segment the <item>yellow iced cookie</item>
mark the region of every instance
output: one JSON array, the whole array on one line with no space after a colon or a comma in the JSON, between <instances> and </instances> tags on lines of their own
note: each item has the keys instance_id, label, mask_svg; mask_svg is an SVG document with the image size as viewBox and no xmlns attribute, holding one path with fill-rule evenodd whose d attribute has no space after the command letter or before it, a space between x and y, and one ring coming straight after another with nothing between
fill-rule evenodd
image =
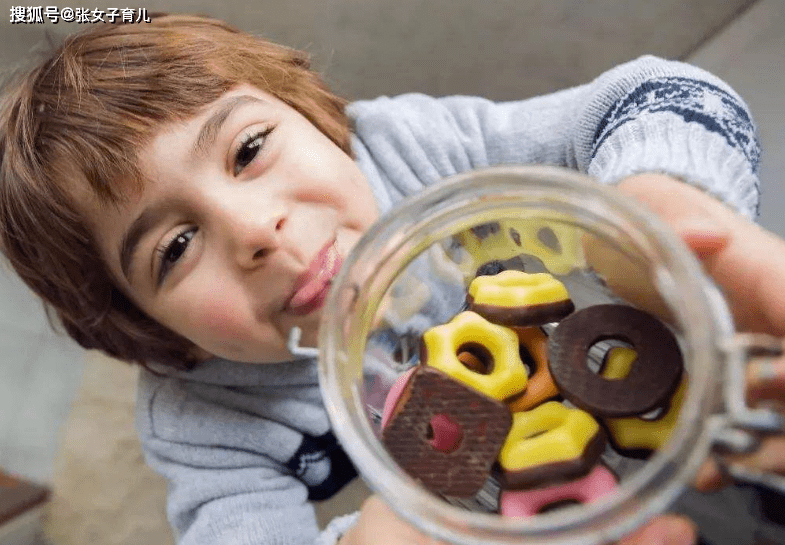
<instances>
[{"instance_id":1,"label":"yellow iced cookie","mask_svg":"<svg viewBox=\"0 0 785 545\"><path fill-rule=\"evenodd\" d=\"M494 260L504 261L520 255L531 255L539 259L548 271L554 274L567 274L574 269L583 266L585 262L578 230L568 224L570 218L565 218L564 222L536 217L502 221L480 225L459 234L455 236L471 257L471 262L464 264L466 271L471 277L478 266Z\"/></svg>"},{"instance_id":2,"label":"yellow iced cookie","mask_svg":"<svg viewBox=\"0 0 785 545\"><path fill-rule=\"evenodd\" d=\"M588 413L579 409L571 409L555 401L549 401L531 410L513 413L513 425L499 454L498 460L502 469L506 487L522 488L550 481L581 476L587 473L597 460L604 449L605 442L603 433L597 421Z\"/></svg>"},{"instance_id":3,"label":"yellow iced cookie","mask_svg":"<svg viewBox=\"0 0 785 545\"><path fill-rule=\"evenodd\" d=\"M601 376L607 379L624 379L629 373L633 364L637 358L637 354L635 350L631 348L620 346L616 346L608 350L603 361L600 372Z\"/></svg>"},{"instance_id":4,"label":"yellow iced cookie","mask_svg":"<svg viewBox=\"0 0 785 545\"><path fill-rule=\"evenodd\" d=\"M490 323L474 312L467 311L459 314L446 324L434 327L424 333L422 339L422 363L436 368L457 380L491 397L500 401L520 393L526 388L528 379L525 367L520 358L518 347L518 337L511 329ZM469 365L463 363L470 359L479 363ZM466 352L475 357L467 358Z\"/></svg>"},{"instance_id":5,"label":"yellow iced cookie","mask_svg":"<svg viewBox=\"0 0 785 545\"><path fill-rule=\"evenodd\" d=\"M611 418L604 419L605 424L609 431L614 448L629 456L645 457L651 452L661 447L669 438L676 425L687 388L686 372L676 391L666 407L663 415L651 420L639 417Z\"/></svg>"},{"instance_id":6,"label":"yellow iced cookie","mask_svg":"<svg viewBox=\"0 0 785 545\"><path fill-rule=\"evenodd\" d=\"M534 326L559 320L574 311L574 305L565 286L558 280L548 273L527 273L515 270L507 270L494 275L485 275L476 277L469 286L467 298L470 310L474 311L493 323L517 327Z\"/></svg>"},{"instance_id":7,"label":"yellow iced cookie","mask_svg":"<svg viewBox=\"0 0 785 545\"><path fill-rule=\"evenodd\" d=\"M687 387L687 375L684 373L677 389L671 398L662 409L663 414L655 418L647 419L644 415L620 418L608 418L602 419L611 436L611 441L615 448L629 455L644 457L662 446L668 439L677 422L678 417ZM627 376L637 356L635 350L625 347L613 347L606 355L600 373L603 377L611 379L622 379Z\"/></svg>"}]
</instances>

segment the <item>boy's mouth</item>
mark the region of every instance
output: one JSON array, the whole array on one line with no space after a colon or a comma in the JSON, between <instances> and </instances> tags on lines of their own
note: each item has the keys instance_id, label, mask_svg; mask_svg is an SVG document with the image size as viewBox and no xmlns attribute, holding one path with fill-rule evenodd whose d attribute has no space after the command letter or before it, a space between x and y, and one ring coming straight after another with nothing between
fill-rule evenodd
<instances>
[{"instance_id":1,"label":"boy's mouth","mask_svg":"<svg viewBox=\"0 0 785 545\"><path fill-rule=\"evenodd\" d=\"M320 250L304 272L298 276L294 284L292 294L286 306L289 313L300 316L309 314L323 305L330 287L332 279L338 272L342 264L342 259L338 252L336 245L336 240L333 239Z\"/></svg>"}]
</instances>

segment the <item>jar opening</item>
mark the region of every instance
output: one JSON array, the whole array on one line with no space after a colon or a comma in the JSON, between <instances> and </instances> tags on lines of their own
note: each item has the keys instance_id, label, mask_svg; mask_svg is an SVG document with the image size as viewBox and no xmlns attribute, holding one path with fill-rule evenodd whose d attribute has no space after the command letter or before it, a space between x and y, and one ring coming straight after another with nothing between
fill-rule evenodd
<instances>
[{"instance_id":1,"label":"jar opening","mask_svg":"<svg viewBox=\"0 0 785 545\"><path fill-rule=\"evenodd\" d=\"M400 204L365 235L345 263L329 296L320 331L320 378L330 416L339 438L365 479L405 518L435 535L461 543L513 543L525 539L532 543L590 543L616 539L665 507L684 486L705 455L707 445L702 435L703 422L715 406L713 387L719 363L716 340L727 333L727 310L711 302L706 280L694 258L664 226L620 196L574 172L548 167L500 167L461 175ZM489 512L498 507L498 482L492 476L478 494L469 498L443 498L425 490L390 457L382 442L382 418L388 393L403 372L420 363L423 333L466 310L468 285L482 267L549 274L564 285L577 311L599 305L628 305L658 318L675 336L690 381L669 440L643 462L611 449L602 460L619 474L622 485L598 502L557 509L550 507L531 518L503 517ZM464 342L453 348L462 366L486 378L496 370L496 357L484 342ZM608 353L619 347L631 348L630 337L596 338L585 362L594 374L601 373ZM530 380L537 362L530 349L517 352ZM559 326L557 320L537 325L547 337ZM645 414L651 423L662 410ZM625 372L616 370L616 380L624 380Z\"/></svg>"}]
</instances>

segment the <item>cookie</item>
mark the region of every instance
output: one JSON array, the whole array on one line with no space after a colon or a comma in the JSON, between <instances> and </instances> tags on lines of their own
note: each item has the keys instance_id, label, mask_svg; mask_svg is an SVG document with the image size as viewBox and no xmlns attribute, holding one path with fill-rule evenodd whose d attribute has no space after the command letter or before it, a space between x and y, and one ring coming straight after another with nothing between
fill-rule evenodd
<instances>
[{"instance_id":1,"label":"cookie","mask_svg":"<svg viewBox=\"0 0 785 545\"><path fill-rule=\"evenodd\" d=\"M595 415L605 417L623 417L643 414L664 404L677 388L684 367L681 352L674 336L664 324L650 314L626 305L608 304L588 307L572 314L561 321L549 337L549 365L552 377L563 397L579 407ZM591 371L586 363L589 349L598 342L611 339L620 340L630 345L638 355L625 378L609 379Z\"/></svg>"},{"instance_id":2,"label":"cookie","mask_svg":"<svg viewBox=\"0 0 785 545\"><path fill-rule=\"evenodd\" d=\"M518 394L526 389L528 379L526 371L518 351L518 337L511 329L490 323L474 312L467 311L458 314L450 322L431 328L423 334L421 344L421 363L438 369L459 381L484 394L500 401ZM473 356L471 368L460 360L469 361L466 351Z\"/></svg>"},{"instance_id":3,"label":"cookie","mask_svg":"<svg viewBox=\"0 0 785 545\"><path fill-rule=\"evenodd\" d=\"M511 415L505 405L451 378L437 369L427 366L418 366L411 374L386 425L382 431L382 441L391 456L401 468L432 492L450 496L469 497L477 493L486 481L511 425ZM434 448L435 435L440 432L431 425L435 419L448 420L456 425L458 431L452 436L460 436L460 443L447 451Z\"/></svg>"},{"instance_id":4,"label":"cookie","mask_svg":"<svg viewBox=\"0 0 785 545\"><path fill-rule=\"evenodd\" d=\"M467 299L470 310L497 324L516 327L535 326L559 320L574 311L574 305L564 285L558 280L548 273L529 273L513 270L507 270L494 275L477 276L471 283L468 290Z\"/></svg>"},{"instance_id":5,"label":"cookie","mask_svg":"<svg viewBox=\"0 0 785 545\"><path fill-rule=\"evenodd\" d=\"M641 415L617 418L601 418L600 422L606 431L610 445L618 453L628 458L647 459L668 440L672 431L676 426L687 385L687 373L683 372L679 385L673 395L660 407ZM630 348L618 346L609 349L604 356L598 372L605 378L612 379L620 379L626 377L637 357L637 353Z\"/></svg>"},{"instance_id":6,"label":"cookie","mask_svg":"<svg viewBox=\"0 0 785 545\"><path fill-rule=\"evenodd\" d=\"M586 475L598 460L605 447L604 433L599 424L591 415L579 409L571 409L555 401L549 401L530 410L513 413L513 425L498 456L504 489L519 489L561 482Z\"/></svg>"},{"instance_id":7,"label":"cookie","mask_svg":"<svg viewBox=\"0 0 785 545\"><path fill-rule=\"evenodd\" d=\"M601 464L596 464L587 475L578 479L564 483L540 488L524 490L501 490L499 504L499 511L502 516L521 517L530 517L552 506L567 503L589 504L614 491L618 483L616 476L606 467Z\"/></svg>"},{"instance_id":8,"label":"cookie","mask_svg":"<svg viewBox=\"0 0 785 545\"><path fill-rule=\"evenodd\" d=\"M455 239L466 251L474 268L484 263L495 260L505 260L523 255L532 256L542 263L547 270L554 274L568 274L585 263L581 242L581 231L570 224L575 220L569 217L559 218L542 218L532 214L530 218L522 217L479 225L457 234Z\"/></svg>"},{"instance_id":9,"label":"cookie","mask_svg":"<svg viewBox=\"0 0 785 545\"><path fill-rule=\"evenodd\" d=\"M528 360L530 368L527 387L523 393L513 398L508 400L508 406L512 412L528 410L543 402L557 397L560 393L550 374L547 351L548 337L537 327L529 327L527 328L513 328L518 337L520 351L524 351L530 358L521 358Z\"/></svg>"}]
</instances>

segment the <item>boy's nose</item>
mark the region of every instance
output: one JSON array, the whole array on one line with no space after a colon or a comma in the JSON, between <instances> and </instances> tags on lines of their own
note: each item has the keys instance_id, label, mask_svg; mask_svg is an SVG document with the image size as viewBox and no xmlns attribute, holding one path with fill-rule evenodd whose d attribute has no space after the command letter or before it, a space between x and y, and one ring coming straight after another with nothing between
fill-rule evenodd
<instances>
[{"instance_id":1,"label":"boy's nose","mask_svg":"<svg viewBox=\"0 0 785 545\"><path fill-rule=\"evenodd\" d=\"M279 247L282 230L286 222L285 213L273 213L261 211L246 216L233 218L230 226L233 243L232 249L238 263L245 268L252 268L257 266Z\"/></svg>"}]
</instances>

